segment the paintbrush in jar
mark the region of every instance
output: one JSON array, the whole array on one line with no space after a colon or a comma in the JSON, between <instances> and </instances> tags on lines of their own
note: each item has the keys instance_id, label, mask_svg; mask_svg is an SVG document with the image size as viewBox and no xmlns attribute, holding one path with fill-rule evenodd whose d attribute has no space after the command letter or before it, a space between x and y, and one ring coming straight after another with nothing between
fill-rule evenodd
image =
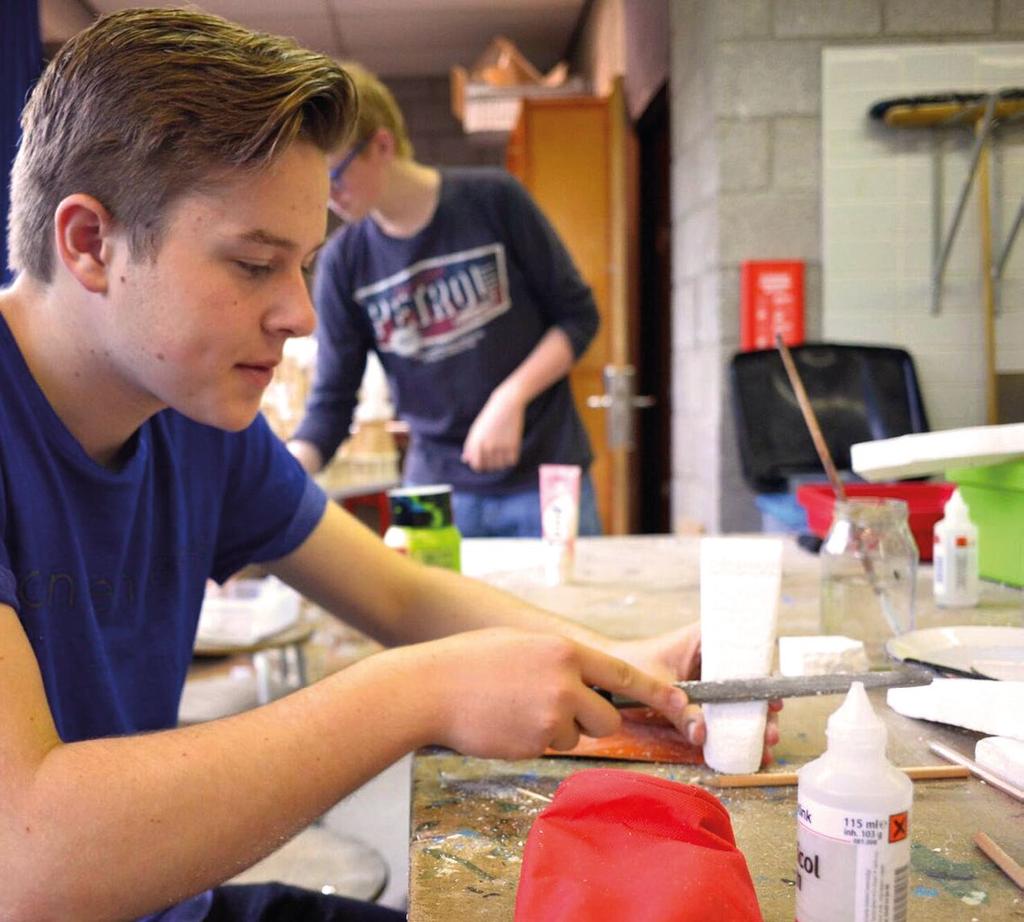
<instances>
[{"instance_id":1,"label":"paintbrush in jar","mask_svg":"<svg viewBox=\"0 0 1024 922\"><path fill-rule=\"evenodd\" d=\"M805 422L819 457L833 488L837 502L847 502L847 494L826 442L815 413L789 349L778 331L775 336L775 342ZM870 584L879 601L885 621L894 635L901 633L891 603L879 581L870 557L860 549L860 535L854 530L853 537L858 546L858 555Z\"/></svg>"}]
</instances>

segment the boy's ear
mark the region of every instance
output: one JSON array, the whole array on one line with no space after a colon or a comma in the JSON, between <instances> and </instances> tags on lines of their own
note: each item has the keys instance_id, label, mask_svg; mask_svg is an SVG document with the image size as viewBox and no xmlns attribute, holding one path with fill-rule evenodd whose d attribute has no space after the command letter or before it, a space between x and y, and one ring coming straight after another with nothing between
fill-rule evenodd
<instances>
[{"instance_id":1,"label":"boy's ear","mask_svg":"<svg viewBox=\"0 0 1024 922\"><path fill-rule=\"evenodd\" d=\"M93 293L105 293L107 289L110 260L113 250L111 236L114 224L111 214L98 200L89 195L77 193L66 197L58 204L54 217L54 236L56 251L62 263L84 288Z\"/></svg>"},{"instance_id":2,"label":"boy's ear","mask_svg":"<svg viewBox=\"0 0 1024 922\"><path fill-rule=\"evenodd\" d=\"M373 136L372 144L376 152L389 158L393 158L396 150L396 143L394 135L388 128L380 127L375 132Z\"/></svg>"}]
</instances>

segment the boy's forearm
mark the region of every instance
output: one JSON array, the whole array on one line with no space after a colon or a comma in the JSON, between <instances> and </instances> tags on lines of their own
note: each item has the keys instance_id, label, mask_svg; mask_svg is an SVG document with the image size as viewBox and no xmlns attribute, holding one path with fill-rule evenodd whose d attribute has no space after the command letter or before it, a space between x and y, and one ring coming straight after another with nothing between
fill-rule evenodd
<instances>
[{"instance_id":1,"label":"boy's forearm","mask_svg":"<svg viewBox=\"0 0 1024 922\"><path fill-rule=\"evenodd\" d=\"M548 613L496 588L443 569L418 564L384 546L380 540L343 511L329 504L319 524L307 541L286 558L269 564L269 570L319 605L388 646L422 642L470 630L503 626L566 636L587 645L606 650L611 640L581 625Z\"/></svg>"},{"instance_id":2,"label":"boy's forearm","mask_svg":"<svg viewBox=\"0 0 1024 922\"><path fill-rule=\"evenodd\" d=\"M524 406L554 383L567 375L574 365L575 357L571 342L563 330L556 326L549 329L529 354L520 364L496 389L516 398Z\"/></svg>"},{"instance_id":3,"label":"boy's forearm","mask_svg":"<svg viewBox=\"0 0 1024 922\"><path fill-rule=\"evenodd\" d=\"M229 878L273 850L340 799L405 753L429 741L430 723L410 678L398 681L387 656L366 661L266 707L209 724L142 736L97 740L58 746L44 758L25 797L1 807L0 863L5 869L0 918L57 918L92 919L133 918L181 900Z\"/></svg>"},{"instance_id":4,"label":"boy's forearm","mask_svg":"<svg viewBox=\"0 0 1024 922\"><path fill-rule=\"evenodd\" d=\"M613 640L574 621L542 609L506 592L479 581L439 568L421 567L423 584L410 598L410 604L416 604L417 617L408 620L407 633L402 642L415 642L437 638L465 631L498 626L548 634L557 634L598 649L607 650L614 644Z\"/></svg>"}]
</instances>

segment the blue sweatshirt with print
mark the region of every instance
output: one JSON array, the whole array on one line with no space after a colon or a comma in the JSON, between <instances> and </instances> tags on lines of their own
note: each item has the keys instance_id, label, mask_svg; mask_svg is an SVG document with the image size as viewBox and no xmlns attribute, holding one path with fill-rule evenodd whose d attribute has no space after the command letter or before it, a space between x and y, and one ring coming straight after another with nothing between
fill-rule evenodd
<instances>
[{"instance_id":1,"label":"blue sweatshirt with print","mask_svg":"<svg viewBox=\"0 0 1024 922\"><path fill-rule=\"evenodd\" d=\"M548 330L556 326L565 332L578 359L597 332L598 316L593 297L554 230L522 186L506 172L490 168L442 170L438 205L430 222L412 238L391 238L369 217L343 229L327 243L319 259L314 295L319 316L317 370L304 418L294 437L315 443L324 458L330 458L349 430L368 351L376 350L387 376L398 416L410 425L411 439L404 475L407 484L450 483L459 491L498 494L535 485L540 463L590 464L593 454L573 401L568 378L561 379L531 401L526 411L520 459L513 469L474 473L461 459L462 447L471 425L495 387L520 365Z\"/></svg>"}]
</instances>

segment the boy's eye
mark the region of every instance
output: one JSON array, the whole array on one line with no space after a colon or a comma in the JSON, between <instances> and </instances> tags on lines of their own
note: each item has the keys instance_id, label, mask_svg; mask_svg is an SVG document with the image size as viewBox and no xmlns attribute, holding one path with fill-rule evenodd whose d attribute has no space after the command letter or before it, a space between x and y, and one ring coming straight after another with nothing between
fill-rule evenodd
<instances>
[{"instance_id":1,"label":"boy's eye","mask_svg":"<svg viewBox=\"0 0 1024 922\"><path fill-rule=\"evenodd\" d=\"M236 263L249 277L258 278L268 275L271 270L271 266L264 264L253 263L236 259Z\"/></svg>"}]
</instances>

